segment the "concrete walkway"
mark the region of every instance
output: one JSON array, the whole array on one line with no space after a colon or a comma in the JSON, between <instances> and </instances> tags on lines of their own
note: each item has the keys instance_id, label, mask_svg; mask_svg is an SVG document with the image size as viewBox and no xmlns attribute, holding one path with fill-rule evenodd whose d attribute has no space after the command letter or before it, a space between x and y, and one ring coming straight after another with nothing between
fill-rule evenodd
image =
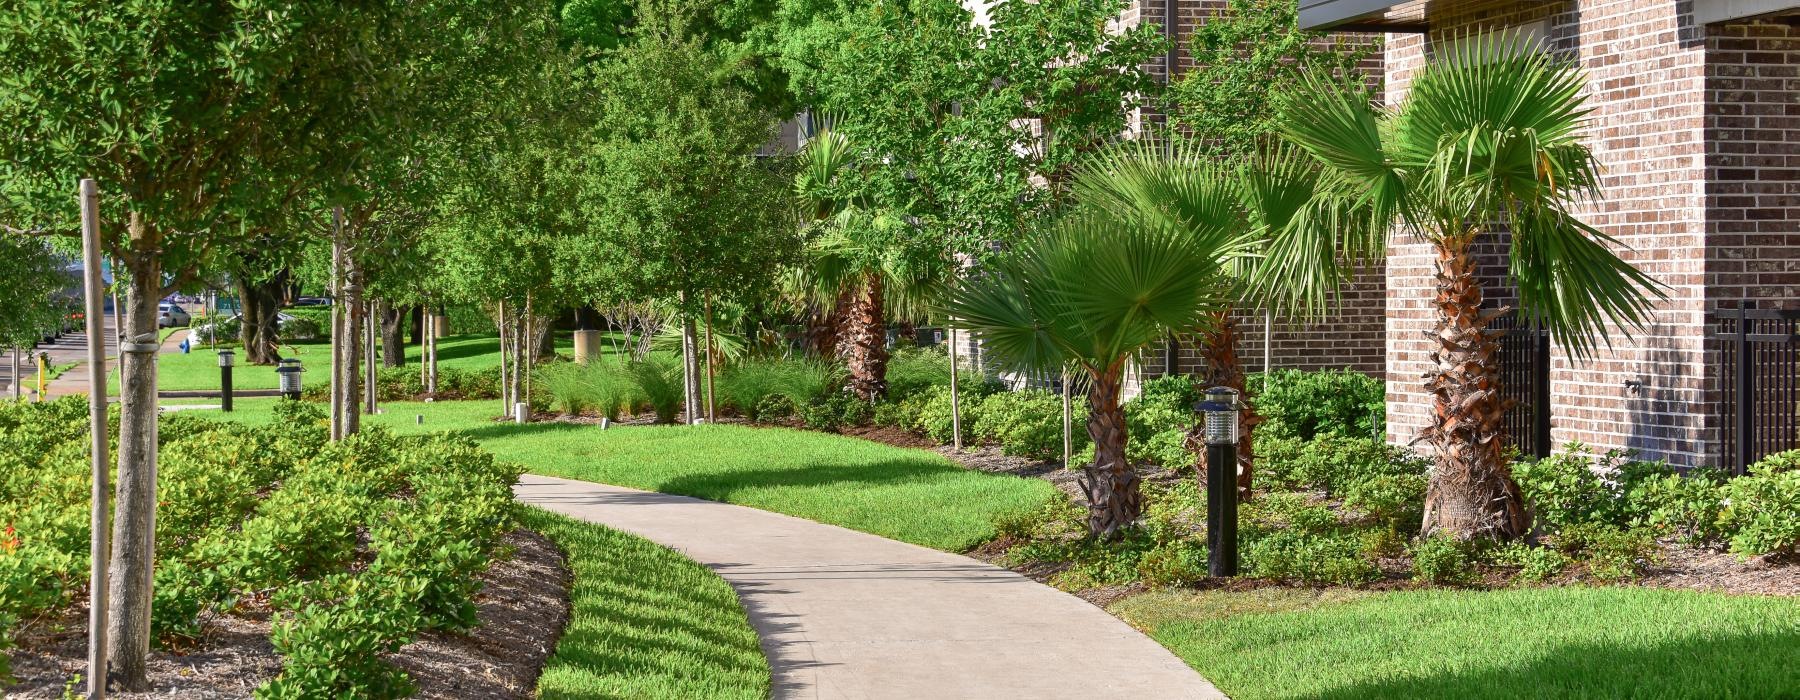
<instances>
[{"instance_id":1,"label":"concrete walkway","mask_svg":"<svg viewBox=\"0 0 1800 700\"><path fill-rule=\"evenodd\" d=\"M1156 643L1096 606L1006 570L968 558L748 507L528 474L514 490L521 501L643 536L707 565L733 585L759 634L774 674L774 697L816 699L1079 699L1130 698L1134 700L1224 698L1214 687Z\"/></svg>"}]
</instances>

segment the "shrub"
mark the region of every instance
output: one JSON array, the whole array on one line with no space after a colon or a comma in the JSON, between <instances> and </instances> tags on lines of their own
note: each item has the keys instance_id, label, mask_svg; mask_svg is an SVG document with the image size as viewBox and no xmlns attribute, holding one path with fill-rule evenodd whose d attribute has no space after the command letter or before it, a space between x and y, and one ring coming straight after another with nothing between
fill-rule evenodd
<instances>
[{"instance_id":1,"label":"shrub","mask_svg":"<svg viewBox=\"0 0 1800 700\"><path fill-rule=\"evenodd\" d=\"M1643 566L1655 558L1656 550L1654 539L1649 532L1639 529L1633 530L1602 523L1579 523L1564 527L1558 535L1555 542L1557 549L1585 564L1591 576L1602 581L1620 581L1634 578L1641 573Z\"/></svg>"},{"instance_id":2,"label":"shrub","mask_svg":"<svg viewBox=\"0 0 1800 700\"><path fill-rule=\"evenodd\" d=\"M736 364L717 377L715 388L719 402L723 405L735 409L748 420L755 422L763 419L761 412L764 402L773 396L781 395L787 384L786 373L788 361L781 359L752 359Z\"/></svg>"},{"instance_id":3,"label":"shrub","mask_svg":"<svg viewBox=\"0 0 1800 700\"><path fill-rule=\"evenodd\" d=\"M1646 480L1634 495L1638 510L1644 514L1633 523L1643 525L1660 534L1674 535L1683 542L1696 544L1720 540L1719 518L1723 509L1723 485L1726 480L1724 472L1711 468L1695 468L1684 475L1670 474Z\"/></svg>"},{"instance_id":4,"label":"shrub","mask_svg":"<svg viewBox=\"0 0 1800 700\"><path fill-rule=\"evenodd\" d=\"M951 394L947 387L941 387L926 393L927 397L919 409L917 421L912 425L913 430L943 444L951 444L956 436L953 431ZM965 444L976 442L975 424L980 420L981 409L985 394L975 389L962 389L959 393L961 413L961 436Z\"/></svg>"},{"instance_id":5,"label":"shrub","mask_svg":"<svg viewBox=\"0 0 1800 700\"><path fill-rule=\"evenodd\" d=\"M780 390L795 406L805 406L817 400L831 397L840 393L845 377L843 368L836 363L813 360L797 360L786 363Z\"/></svg>"},{"instance_id":6,"label":"shrub","mask_svg":"<svg viewBox=\"0 0 1800 700\"><path fill-rule=\"evenodd\" d=\"M1138 576L1142 582L1152 587L1169 587L1192 585L1208 576L1208 550L1205 545L1189 541L1179 541L1155 546L1138 560Z\"/></svg>"},{"instance_id":7,"label":"shrub","mask_svg":"<svg viewBox=\"0 0 1800 700\"><path fill-rule=\"evenodd\" d=\"M889 361L886 377L888 389L887 399L896 402L938 387L948 387L950 380L950 363L947 354L939 347L925 348L900 348L894 352Z\"/></svg>"},{"instance_id":8,"label":"shrub","mask_svg":"<svg viewBox=\"0 0 1800 700\"><path fill-rule=\"evenodd\" d=\"M656 416L656 422L666 424L675 422L677 415L681 412L686 393L682 378L682 370L680 364L674 360L658 356L651 356L630 364L628 370L635 384L640 398L647 403Z\"/></svg>"},{"instance_id":9,"label":"shrub","mask_svg":"<svg viewBox=\"0 0 1800 700\"><path fill-rule=\"evenodd\" d=\"M280 337L283 342L308 341L320 339L325 337L325 323L315 314L295 314L287 310L288 318L278 320L278 329Z\"/></svg>"},{"instance_id":10,"label":"shrub","mask_svg":"<svg viewBox=\"0 0 1800 700\"><path fill-rule=\"evenodd\" d=\"M1404 447L1390 445L1375 439L1327 434L1289 450L1292 444L1279 438L1258 442L1272 448L1269 454L1258 453L1260 469L1276 482L1321 490L1329 494L1342 495L1359 483L1382 477L1423 476L1430 463Z\"/></svg>"},{"instance_id":11,"label":"shrub","mask_svg":"<svg viewBox=\"0 0 1800 700\"><path fill-rule=\"evenodd\" d=\"M1422 523L1423 501L1427 486L1427 478L1421 474L1382 474L1352 484L1345 490L1344 507L1358 512L1368 519L1381 523L1388 531L1396 533L1412 533L1418 531Z\"/></svg>"},{"instance_id":12,"label":"shrub","mask_svg":"<svg viewBox=\"0 0 1800 700\"><path fill-rule=\"evenodd\" d=\"M1186 436L1194 426L1197 419L1192 406L1200 398L1191 380L1184 376L1157 378L1144 383L1140 395L1124 404L1128 435L1127 458L1133 461L1154 463L1169 467L1192 466L1195 458L1185 445Z\"/></svg>"},{"instance_id":13,"label":"shrub","mask_svg":"<svg viewBox=\"0 0 1800 700\"><path fill-rule=\"evenodd\" d=\"M1472 544L1449 536L1435 535L1420 540L1411 548L1413 576L1415 580L1438 585L1464 585L1475 578L1475 558Z\"/></svg>"},{"instance_id":14,"label":"shrub","mask_svg":"<svg viewBox=\"0 0 1800 700\"><path fill-rule=\"evenodd\" d=\"M1721 529L1729 534L1730 551L1744 556L1774 553L1792 553L1800 550L1800 451L1791 451L1770 456L1750 467L1748 475L1730 480L1722 489L1725 505L1717 521Z\"/></svg>"},{"instance_id":15,"label":"shrub","mask_svg":"<svg viewBox=\"0 0 1800 700\"><path fill-rule=\"evenodd\" d=\"M865 425L871 420L874 409L873 405L847 392L839 392L833 395L815 399L800 410L801 419L808 428L825 431L836 431L846 426L856 426Z\"/></svg>"},{"instance_id":16,"label":"shrub","mask_svg":"<svg viewBox=\"0 0 1800 700\"><path fill-rule=\"evenodd\" d=\"M565 415L580 415L597 402L592 386L588 380L586 368L579 364L558 362L546 365L534 370L535 378L544 392L548 394Z\"/></svg>"},{"instance_id":17,"label":"shrub","mask_svg":"<svg viewBox=\"0 0 1800 700\"><path fill-rule=\"evenodd\" d=\"M1534 584L1548 581L1560 575L1571 562L1570 558L1553 547L1532 546L1524 542L1515 541L1497 548L1493 554L1493 560L1497 564L1519 568L1513 580L1519 583Z\"/></svg>"},{"instance_id":18,"label":"shrub","mask_svg":"<svg viewBox=\"0 0 1800 700\"><path fill-rule=\"evenodd\" d=\"M1240 520L1247 533L1269 533L1289 530L1307 534L1324 534L1336 531L1340 524L1336 514L1326 505L1313 503L1306 494L1287 492L1269 493L1258 499L1244 505L1240 513Z\"/></svg>"},{"instance_id":19,"label":"shrub","mask_svg":"<svg viewBox=\"0 0 1800 700\"><path fill-rule=\"evenodd\" d=\"M1513 465L1514 477L1540 528L1547 532L1555 532L1573 524L1607 524L1623 527L1646 515L1642 494L1648 482L1675 473L1666 463L1633 461L1624 450L1613 450L1597 458L1583 445L1571 442L1564 452L1544 459L1524 461Z\"/></svg>"},{"instance_id":20,"label":"shrub","mask_svg":"<svg viewBox=\"0 0 1800 700\"><path fill-rule=\"evenodd\" d=\"M1063 429L1061 397L1043 390L1027 390L1016 392L1001 392L985 398L974 430L977 438L998 443L1004 454L1042 460L1058 459L1062 456ZM1072 432L1075 448L1083 447L1087 438L1085 429ZM1086 421L1084 413L1071 419L1080 422Z\"/></svg>"},{"instance_id":21,"label":"shrub","mask_svg":"<svg viewBox=\"0 0 1800 700\"><path fill-rule=\"evenodd\" d=\"M1280 370L1264 375L1252 375L1248 383L1251 395L1250 403L1263 420L1256 430L1278 436L1309 440L1324 434L1378 438L1384 434L1385 386L1381 380L1355 371L1345 369L1322 371Z\"/></svg>"},{"instance_id":22,"label":"shrub","mask_svg":"<svg viewBox=\"0 0 1800 700\"><path fill-rule=\"evenodd\" d=\"M796 414L796 408L792 400L783 395L775 394L764 398L758 405L756 412L757 418L764 421L790 417Z\"/></svg>"},{"instance_id":23,"label":"shrub","mask_svg":"<svg viewBox=\"0 0 1800 700\"><path fill-rule=\"evenodd\" d=\"M1355 585L1375 580L1380 576L1379 568L1365 556L1360 538L1350 533L1312 534L1301 528L1279 530L1250 541L1244 552L1247 575L1264 578L1289 579L1311 584Z\"/></svg>"}]
</instances>

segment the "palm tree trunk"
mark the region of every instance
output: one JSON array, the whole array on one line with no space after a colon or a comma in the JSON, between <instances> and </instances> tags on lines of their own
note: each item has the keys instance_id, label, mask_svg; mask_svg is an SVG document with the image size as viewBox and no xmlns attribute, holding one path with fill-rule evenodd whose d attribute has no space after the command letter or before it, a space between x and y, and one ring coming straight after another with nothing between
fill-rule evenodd
<instances>
[{"instance_id":1,"label":"palm tree trunk","mask_svg":"<svg viewBox=\"0 0 1800 700\"><path fill-rule=\"evenodd\" d=\"M1199 336L1196 347L1205 365L1199 378L1202 388L1224 386L1234 389L1242 396L1246 393L1246 379L1238 349L1240 338L1235 320L1231 316L1233 309L1228 306L1212 314L1212 323ZM1250 500L1254 463L1254 427L1261 419L1250 408L1239 412L1240 436L1238 447L1237 484L1239 501ZM1207 473L1206 450L1200 430L1197 426L1190 434L1187 441L1189 449L1197 454L1196 464L1199 478L1203 482Z\"/></svg>"},{"instance_id":2,"label":"palm tree trunk","mask_svg":"<svg viewBox=\"0 0 1800 700\"><path fill-rule=\"evenodd\" d=\"M1084 469L1085 475L1078 480L1088 499L1090 533L1097 537L1110 540L1115 539L1136 522L1143 511L1139 477L1126 457L1127 428L1120 400L1122 365L1092 373L1089 391L1090 408L1086 427L1095 446L1095 460Z\"/></svg>"},{"instance_id":3,"label":"palm tree trunk","mask_svg":"<svg viewBox=\"0 0 1800 700\"><path fill-rule=\"evenodd\" d=\"M888 358L885 346L886 334L883 284L878 275L868 275L860 291L852 299L851 305L844 317L844 328L839 340L839 352L846 360L850 378L848 388L863 401L875 401L885 394L886 388L885 376Z\"/></svg>"},{"instance_id":4,"label":"palm tree trunk","mask_svg":"<svg viewBox=\"0 0 1800 700\"><path fill-rule=\"evenodd\" d=\"M1432 396L1434 416L1420 437L1431 447L1435 461L1426 497L1422 536L1442 531L1461 537L1513 538L1526 534L1530 523L1523 507L1521 494L1503 454L1505 405L1501 397L1496 362L1498 331L1488 329L1491 320L1504 313L1505 309L1482 312L1483 293L1469 249L1474 232L1437 241L1436 295L1433 303L1439 313L1433 337L1438 346L1432 356L1435 366L1426 376L1424 386Z\"/></svg>"},{"instance_id":5,"label":"palm tree trunk","mask_svg":"<svg viewBox=\"0 0 1800 700\"><path fill-rule=\"evenodd\" d=\"M381 346L383 367L390 368L404 367L405 363L404 322L406 318L405 309L397 307L388 300L379 300L377 305L381 334Z\"/></svg>"}]
</instances>

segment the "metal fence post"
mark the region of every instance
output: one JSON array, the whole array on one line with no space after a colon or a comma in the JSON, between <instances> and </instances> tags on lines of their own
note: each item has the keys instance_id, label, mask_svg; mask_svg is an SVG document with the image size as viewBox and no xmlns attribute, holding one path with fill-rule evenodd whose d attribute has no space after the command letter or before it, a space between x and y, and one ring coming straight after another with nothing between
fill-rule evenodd
<instances>
[{"instance_id":1,"label":"metal fence post","mask_svg":"<svg viewBox=\"0 0 1800 700\"><path fill-rule=\"evenodd\" d=\"M1737 334L1735 340L1736 363L1735 398L1736 439L1734 445L1736 449L1734 472L1742 475L1753 460L1754 450L1754 376L1749 338L1750 317L1746 305L1740 305L1737 310Z\"/></svg>"},{"instance_id":2,"label":"metal fence post","mask_svg":"<svg viewBox=\"0 0 1800 700\"><path fill-rule=\"evenodd\" d=\"M1534 410L1532 415L1533 455L1540 459L1549 457L1552 450L1551 430L1550 349L1550 335L1548 329L1539 327L1533 330L1534 341L1533 356Z\"/></svg>"}]
</instances>

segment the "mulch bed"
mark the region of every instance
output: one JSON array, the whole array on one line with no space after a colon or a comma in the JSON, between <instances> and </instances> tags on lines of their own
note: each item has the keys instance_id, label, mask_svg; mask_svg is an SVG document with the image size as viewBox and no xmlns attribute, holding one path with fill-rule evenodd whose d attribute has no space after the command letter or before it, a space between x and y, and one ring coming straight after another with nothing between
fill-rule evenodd
<instances>
[{"instance_id":1,"label":"mulch bed","mask_svg":"<svg viewBox=\"0 0 1800 700\"><path fill-rule=\"evenodd\" d=\"M485 585L477 600L479 625L467 635L426 631L390 659L413 677L420 698L533 698L537 678L568 620L570 575L562 551L538 533L518 529L503 540L513 556L496 562L481 577ZM153 650L149 663L152 692L109 694L118 698L248 698L254 689L280 672L281 661L268 639L270 624L267 609L250 608L206 620L204 636L194 648L175 651ZM18 648L12 651L13 673L21 683L5 689L5 698L61 698L72 677L86 672L86 603L60 617L31 622L18 632ZM84 686L72 686L78 694Z\"/></svg>"}]
</instances>

